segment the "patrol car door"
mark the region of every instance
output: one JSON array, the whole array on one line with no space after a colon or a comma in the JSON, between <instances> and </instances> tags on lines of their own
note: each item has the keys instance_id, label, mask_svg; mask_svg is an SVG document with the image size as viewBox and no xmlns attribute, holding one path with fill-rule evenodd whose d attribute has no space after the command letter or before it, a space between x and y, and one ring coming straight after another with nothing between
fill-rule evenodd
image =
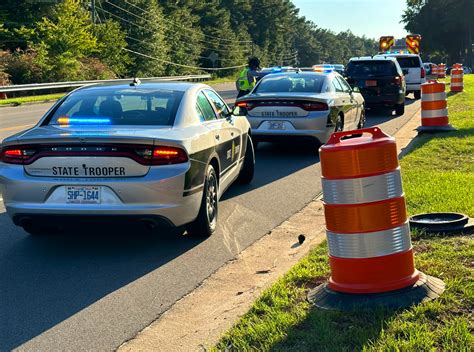
<instances>
[{"instance_id":1,"label":"patrol car door","mask_svg":"<svg viewBox=\"0 0 474 352\"><path fill-rule=\"evenodd\" d=\"M339 81L342 87L344 92L348 95L348 99L350 103L350 115L349 113L350 120L345 121L346 129L347 130L357 129L357 125L359 120L358 117L360 113L360 109L359 103L355 96L352 93L352 89L348 83L341 77L336 77Z\"/></svg>"},{"instance_id":2,"label":"patrol car door","mask_svg":"<svg viewBox=\"0 0 474 352\"><path fill-rule=\"evenodd\" d=\"M335 76L331 82L334 88L335 92L335 98L336 96L335 102L339 109L341 109L344 115L344 130L349 130L353 123L353 116L354 112L352 106L349 93L344 91L344 89L340 81Z\"/></svg>"},{"instance_id":3,"label":"patrol car door","mask_svg":"<svg viewBox=\"0 0 474 352\"><path fill-rule=\"evenodd\" d=\"M212 104L218 119L220 122L221 130L219 144L217 147L217 152L221 160L221 188L224 189L238 176L240 155L241 153L242 133L234 121L235 117L232 116L228 117L230 114L230 109L220 96L212 90L206 88L205 92Z\"/></svg>"}]
</instances>

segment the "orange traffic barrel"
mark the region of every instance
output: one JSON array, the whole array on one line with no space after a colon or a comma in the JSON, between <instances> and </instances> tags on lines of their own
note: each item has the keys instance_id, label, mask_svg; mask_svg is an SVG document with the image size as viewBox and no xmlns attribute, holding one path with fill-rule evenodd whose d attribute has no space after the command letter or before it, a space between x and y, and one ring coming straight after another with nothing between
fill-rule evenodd
<instances>
[{"instance_id":1,"label":"orange traffic barrel","mask_svg":"<svg viewBox=\"0 0 474 352\"><path fill-rule=\"evenodd\" d=\"M445 78L446 76L446 65L441 63L438 67L438 78Z\"/></svg>"},{"instance_id":2,"label":"orange traffic barrel","mask_svg":"<svg viewBox=\"0 0 474 352\"><path fill-rule=\"evenodd\" d=\"M331 275L328 282L310 293L307 298L319 307L334 308L333 303L338 305L365 304L373 301L367 297L375 297L373 303L379 297L386 306L404 306L406 302L398 298L391 300L398 295L391 293L400 291L402 296L427 282L427 277L416 270L402 184L395 139L387 135L378 127L353 131L335 132L320 150L323 198ZM353 134L355 138L347 138ZM413 298L407 297L408 302Z\"/></svg>"},{"instance_id":3,"label":"orange traffic barrel","mask_svg":"<svg viewBox=\"0 0 474 352\"><path fill-rule=\"evenodd\" d=\"M383 133L378 127L362 130L370 135L351 139L341 139L350 132L335 133L320 150L324 204L331 271L329 287L335 291L353 293L371 293L395 290L412 285L418 280L418 273L414 266L412 247L398 160L395 139Z\"/></svg>"},{"instance_id":4,"label":"orange traffic barrel","mask_svg":"<svg viewBox=\"0 0 474 352\"><path fill-rule=\"evenodd\" d=\"M447 101L447 98L445 90L445 83L431 80L421 85L421 127L417 128L419 132L437 131L447 131L455 129L449 124Z\"/></svg>"},{"instance_id":5,"label":"orange traffic barrel","mask_svg":"<svg viewBox=\"0 0 474 352\"><path fill-rule=\"evenodd\" d=\"M438 65L434 64L432 64L431 76L433 76L436 80L438 77Z\"/></svg>"},{"instance_id":6,"label":"orange traffic barrel","mask_svg":"<svg viewBox=\"0 0 474 352\"><path fill-rule=\"evenodd\" d=\"M0 100L4 100L7 99L7 94L3 92L0 92Z\"/></svg>"},{"instance_id":7,"label":"orange traffic barrel","mask_svg":"<svg viewBox=\"0 0 474 352\"><path fill-rule=\"evenodd\" d=\"M454 64L452 69L451 70L451 77L450 88L451 92L462 92L464 87L463 81L464 71L462 67L462 64Z\"/></svg>"}]
</instances>

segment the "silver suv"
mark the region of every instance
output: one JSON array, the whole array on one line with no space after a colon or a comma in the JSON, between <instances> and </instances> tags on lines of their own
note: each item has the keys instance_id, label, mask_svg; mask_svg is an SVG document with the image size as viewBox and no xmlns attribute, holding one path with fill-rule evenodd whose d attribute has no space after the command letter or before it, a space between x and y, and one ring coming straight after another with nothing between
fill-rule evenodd
<instances>
[{"instance_id":1,"label":"silver suv","mask_svg":"<svg viewBox=\"0 0 474 352\"><path fill-rule=\"evenodd\" d=\"M395 57L399 64L405 77L406 85L406 94L413 92L415 99L420 99L421 95L421 84L426 83L426 72L423 65L422 61L419 55L413 54L394 54L384 54L374 56L376 57Z\"/></svg>"}]
</instances>

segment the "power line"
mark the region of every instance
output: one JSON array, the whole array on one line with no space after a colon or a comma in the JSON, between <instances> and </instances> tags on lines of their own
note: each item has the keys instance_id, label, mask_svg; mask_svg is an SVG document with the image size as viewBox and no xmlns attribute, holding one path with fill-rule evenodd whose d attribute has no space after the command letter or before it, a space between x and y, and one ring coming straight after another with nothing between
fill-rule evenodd
<instances>
[{"instance_id":1,"label":"power line","mask_svg":"<svg viewBox=\"0 0 474 352\"><path fill-rule=\"evenodd\" d=\"M162 59L158 58L138 52L125 48L121 49L135 54L141 56L152 59L171 65L186 68L209 71L216 71L232 69L241 68L247 66L245 65L241 65L228 67L220 68L213 68L199 67L175 63Z\"/></svg>"},{"instance_id":2,"label":"power line","mask_svg":"<svg viewBox=\"0 0 474 352\"><path fill-rule=\"evenodd\" d=\"M109 4L118 9L124 12L137 18L153 24L157 25L157 23L138 15L111 2L107 0L104 2L108 4ZM208 43L208 41L209 40L192 37L188 35L184 34L181 33L180 35L195 41L199 41L201 42ZM216 44L218 45L227 47L231 47L234 45L228 44ZM126 1L124 1L128 4L138 8L143 12L145 12L144 10ZM164 21L170 21L163 18L161 19ZM165 27L158 25L159 27L163 29ZM195 33L202 34L204 33L196 32Z\"/></svg>"},{"instance_id":3,"label":"power line","mask_svg":"<svg viewBox=\"0 0 474 352\"><path fill-rule=\"evenodd\" d=\"M171 20L164 18L163 19L164 21L170 23L175 26L187 31L201 34L205 37L221 41L225 41L243 43L253 43L253 41L245 40L239 40L235 41L231 39L223 38L215 36L205 34L197 31L190 28L183 27L179 25L175 22ZM139 10L143 13L147 12L142 8L125 0L123 0L124 2L133 7Z\"/></svg>"},{"instance_id":4,"label":"power line","mask_svg":"<svg viewBox=\"0 0 474 352\"><path fill-rule=\"evenodd\" d=\"M146 30L150 30L150 29L130 21L111 12L100 7L96 6L96 9L101 11L130 24L138 28ZM208 47L203 47L202 45L201 49L211 50L219 52L233 52L244 53L248 53L248 51L244 51L229 49L224 49Z\"/></svg>"},{"instance_id":5,"label":"power line","mask_svg":"<svg viewBox=\"0 0 474 352\"><path fill-rule=\"evenodd\" d=\"M150 45L150 43L127 35L125 37L131 40L145 44ZM193 55L193 58L197 58L210 60L209 57L196 55L197 56ZM189 54L187 55L191 55L193 54Z\"/></svg>"}]
</instances>

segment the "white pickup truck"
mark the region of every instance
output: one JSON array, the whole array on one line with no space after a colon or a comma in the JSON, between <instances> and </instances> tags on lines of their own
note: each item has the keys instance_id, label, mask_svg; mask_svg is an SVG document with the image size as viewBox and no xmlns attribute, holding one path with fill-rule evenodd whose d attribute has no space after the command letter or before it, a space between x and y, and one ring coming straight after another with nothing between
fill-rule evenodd
<instances>
[{"instance_id":1,"label":"white pickup truck","mask_svg":"<svg viewBox=\"0 0 474 352\"><path fill-rule=\"evenodd\" d=\"M413 92L415 99L420 99L421 95L421 84L426 83L426 72L424 68L423 63L419 55L415 54L402 54L393 53L389 54L381 54L376 56L391 57L395 57L399 64L405 77L406 85L406 94Z\"/></svg>"}]
</instances>

